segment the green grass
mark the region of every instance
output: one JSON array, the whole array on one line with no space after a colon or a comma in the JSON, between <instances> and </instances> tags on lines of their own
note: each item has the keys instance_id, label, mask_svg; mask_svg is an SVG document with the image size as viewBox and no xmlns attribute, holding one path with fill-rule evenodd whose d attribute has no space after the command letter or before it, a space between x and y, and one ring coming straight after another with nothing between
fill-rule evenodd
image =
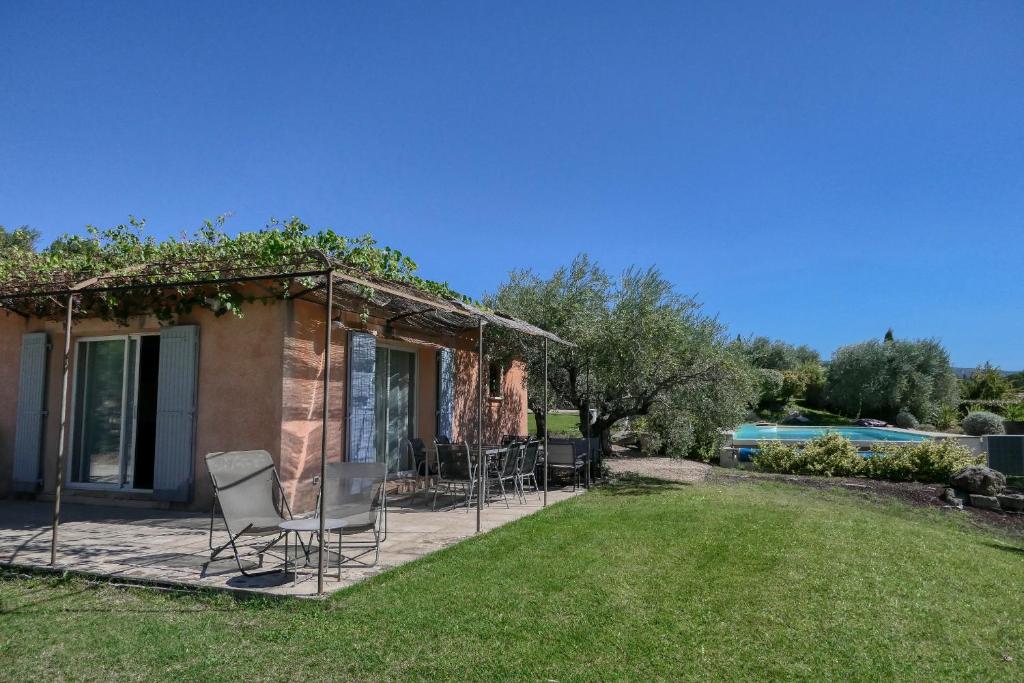
<instances>
[{"instance_id":1,"label":"green grass","mask_svg":"<svg viewBox=\"0 0 1024 683\"><path fill-rule=\"evenodd\" d=\"M579 497L356 586L324 602L236 601L225 595L176 595L48 578L0 579L0 678L8 680L96 679L227 680L723 680L1022 680L1024 656L1024 550L1004 537L967 528L958 517L866 500L844 491L822 492L775 483L681 486L634 481Z\"/></svg>"},{"instance_id":2,"label":"green grass","mask_svg":"<svg viewBox=\"0 0 1024 683\"><path fill-rule=\"evenodd\" d=\"M550 434L570 434L576 437L580 436L579 426L580 422L578 413L551 413L548 417L548 426ZM528 415L528 426L529 434L537 435L536 420L534 415L531 411Z\"/></svg>"}]
</instances>

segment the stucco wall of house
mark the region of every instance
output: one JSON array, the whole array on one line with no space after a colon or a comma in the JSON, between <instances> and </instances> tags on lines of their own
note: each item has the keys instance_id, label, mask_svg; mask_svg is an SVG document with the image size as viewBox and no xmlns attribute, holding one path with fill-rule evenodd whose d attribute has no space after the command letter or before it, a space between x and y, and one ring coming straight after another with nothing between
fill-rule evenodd
<instances>
[{"instance_id":1,"label":"stucco wall of house","mask_svg":"<svg viewBox=\"0 0 1024 683\"><path fill-rule=\"evenodd\" d=\"M498 443L503 435L510 434L523 435L527 434L527 408L526 367L523 362L515 360L506 368L502 380L501 396L489 396L487 367L484 368L485 395L484 408L484 442L489 443ZM463 340L456 349L456 386L454 439L476 441L478 429L478 366L475 340Z\"/></svg>"},{"instance_id":2,"label":"stucco wall of house","mask_svg":"<svg viewBox=\"0 0 1024 683\"><path fill-rule=\"evenodd\" d=\"M226 450L265 449L276 455L279 442L283 309L280 305L253 304L244 309L244 319L229 315L218 317L205 309L178 319L178 324L197 324L199 328L195 462L193 468L195 485L193 499L180 507L207 510L212 502L212 491L204 457L206 453ZM62 358L64 342L63 323L36 319L13 324L8 316L0 314L0 380L11 389L0 396L0 433L5 434L16 418L17 380L20 368L19 351L22 333L47 331L51 348L48 361L46 406L49 412L44 428L43 455L43 495L52 495L56 485L56 464L59 429ZM159 332L159 322L150 315L131 318L126 326L96 319L76 321L72 336L72 356L69 378L73 378L75 370L75 344L80 339L103 336L152 333ZM147 496L117 492L76 489L67 481L67 499L131 499L148 500ZM13 434L9 438L1 437L0 474L6 491L10 489ZM66 443L70 442L73 432L71 393L73 381L69 381L69 415Z\"/></svg>"},{"instance_id":3,"label":"stucco wall of house","mask_svg":"<svg viewBox=\"0 0 1024 683\"><path fill-rule=\"evenodd\" d=\"M8 311L0 311L0 496L10 495L12 488L13 466L13 454L17 414L17 401L19 381L21 338L27 330L26 319Z\"/></svg>"}]
</instances>

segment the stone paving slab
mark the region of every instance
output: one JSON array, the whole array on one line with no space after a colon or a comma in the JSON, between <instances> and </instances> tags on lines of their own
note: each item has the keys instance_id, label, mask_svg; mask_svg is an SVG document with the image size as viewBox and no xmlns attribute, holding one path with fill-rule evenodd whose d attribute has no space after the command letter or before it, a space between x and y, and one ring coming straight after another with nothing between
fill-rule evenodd
<instances>
[{"instance_id":1,"label":"stone paving slab","mask_svg":"<svg viewBox=\"0 0 1024 683\"><path fill-rule=\"evenodd\" d=\"M209 515L79 504L65 506L59 536L58 568L125 579L184 584L200 587L252 591L276 595L310 596L316 592L315 569L311 576L300 575L297 585L279 570L263 576L248 577L241 575L229 551L211 563L208 549ZM421 500L417 503L404 502L388 507L388 536L382 545L379 564L372 568L343 568L340 582L335 568L325 583L325 589L333 592L391 568L449 546L474 535L476 526L476 511L463 508L433 511ZM51 504L46 502L7 500L0 501L0 565L49 569ZM507 510L502 502L493 503L483 509L481 530L488 531L538 511L542 506L537 495L529 495L525 504L513 500ZM548 491L548 505L582 493L569 488ZM215 526L215 544L227 541L222 523ZM346 536L345 543L365 541L369 534ZM279 560L268 555L263 569L279 567Z\"/></svg>"}]
</instances>

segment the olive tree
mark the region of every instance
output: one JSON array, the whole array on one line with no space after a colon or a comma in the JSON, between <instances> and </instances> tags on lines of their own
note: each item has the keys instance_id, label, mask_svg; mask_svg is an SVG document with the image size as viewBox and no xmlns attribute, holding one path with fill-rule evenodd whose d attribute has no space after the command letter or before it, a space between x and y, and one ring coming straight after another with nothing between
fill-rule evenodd
<instances>
[{"instance_id":1,"label":"olive tree","mask_svg":"<svg viewBox=\"0 0 1024 683\"><path fill-rule=\"evenodd\" d=\"M928 420L943 407L955 406L958 396L957 380L944 347L937 340L896 340L884 342L873 340L858 344L842 347L835 352L829 365L827 379L827 398L831 407L849 416L872 416L893 419L904 407L920 420Z\"/></svg>"},{"instance_id":2,"label":"olive tree","mask_svg":"<svg viewBox=\"0 0 1024 683\"><path fill-rule=\"evenodd\" d=\"M610 446L610 429L621 419L668 412L705 432L734 424L732 417L750 400L752 393L748 368L732 345L726 343L723 325L703 312L698 301L678 293L657 269L629 269L614 279L583 254L545 280L530 270L515 271L496 293L485 298L485 304L524 319L577 344L575 348L551 345L549 375L551 391L549 405L543 405L543 357L536 340L528 340L498 329L489 331L493 353L517 355L528 363L529 403L537 418L539 431L544 432L546 411L553 406L571 406L580 412L582 432L591 407L598 413L591 432L599 436L606 452ZM739 407L725 411L727 419L707 406L715 406L715 397L742 396Z\"/></svg>"}]
</instances>

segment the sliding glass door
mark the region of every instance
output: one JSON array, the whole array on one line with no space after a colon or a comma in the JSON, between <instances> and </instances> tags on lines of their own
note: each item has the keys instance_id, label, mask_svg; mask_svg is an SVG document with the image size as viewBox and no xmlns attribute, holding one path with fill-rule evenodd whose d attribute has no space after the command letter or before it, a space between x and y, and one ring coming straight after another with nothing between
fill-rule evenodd
<instances>
[{"instance_id":1,"label":"sliding glass door","mask_svg":"<svg viewBox=\"0 0 1024 683\"><path fill-rule=\"evenodd\" d=\"M415 353L386 347L378 346L376 351L375 380L375 390L376 450L379 460L387 462L391 472L414 469L415 464L402 462L404 443L415 436L415 374L416 358Z\"/></svg>"},{"instance_id":2,"label":"sliding glass door","mask_svg":"<svg viewBox=\"0 0 1024 683\"><path fill-rule=\"evenodd\" d=\"M147 427L155 420L157 382L155 376L158 359L159 336L125 336L119 337L80 340L77 345L74 391L74 405L69 480L71 484L88 485L106 488L148 488L152 487L153 431ZM140 385L140 371L144 380Z\"/></svg>"}]
</instances>

